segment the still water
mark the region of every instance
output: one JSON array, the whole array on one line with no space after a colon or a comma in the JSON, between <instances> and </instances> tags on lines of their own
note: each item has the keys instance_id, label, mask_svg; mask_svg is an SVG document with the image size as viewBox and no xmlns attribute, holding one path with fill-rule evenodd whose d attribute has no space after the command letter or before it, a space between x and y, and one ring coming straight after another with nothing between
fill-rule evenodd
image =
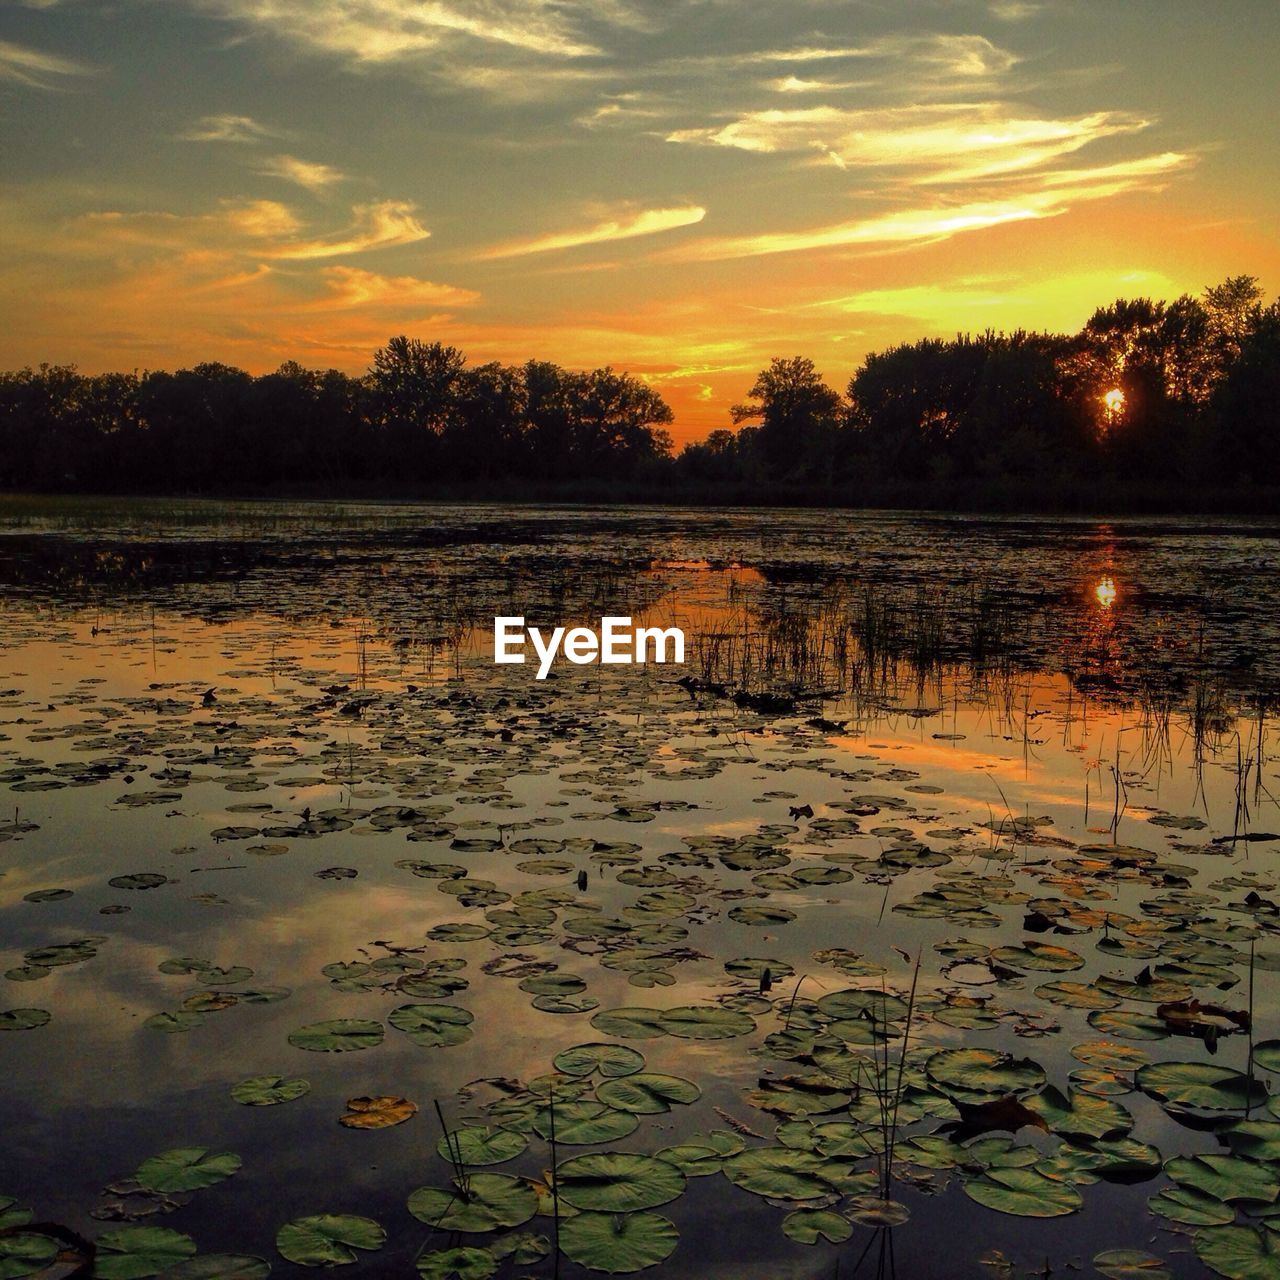
<instances>
[{"instance_id":1,"label":"still water","mask_svg":"<svg viewBox=\"0 0 1280 1280\"><path fill-rule=\"evenodd\" d=\"M1280 1190L1280 1010L1273 699L1280 685L1280 530L1242 522L1003 520L850 513L267 504L23 503L0 508L0 1083L5 1113L0 1225L57 1224L98 1247L99 1275L304 1275L300 1263L343 1263L351 1276L623 1275L768 1277L1280 1274L1269 1225ZM492 661L492 617L513 612L550 627L622 614L687 630L685 666L557 667L549 680ZM32 1227L27 1264L0 1251L0 1275L67 1274L88 1249L70 1245L49 1271Z\"/></svg>"}]
</instances>

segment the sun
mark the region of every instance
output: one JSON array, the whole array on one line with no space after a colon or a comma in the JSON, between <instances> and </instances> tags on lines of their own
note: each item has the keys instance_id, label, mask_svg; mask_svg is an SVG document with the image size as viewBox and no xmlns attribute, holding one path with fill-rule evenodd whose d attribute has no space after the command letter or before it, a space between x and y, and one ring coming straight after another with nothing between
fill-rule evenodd
<instances>
[{"instance_id":1,"label":"sun","mask_svg":"<svg viewBox=\"0 0 1280 1280\"><path fill-rule=\"evenodd\" d=\"M1094 589L1094 593L1098 603L1103 610L1110 610L1116 602L1118 592L1112 577L1106 576L1099 580Z\"/></svg>"},{"instance_id":2,"label":"sun","mask_svg":"<svg viewBox=\"0 0 1280 1280\"><path fill-rule=\"evenodd\" d=\"M1120 388L1113 388L1105 393L1102 398L1109 418L1116 418L1123 412L1126 399L1125 394Z\"/></svg>"}]
</instances>

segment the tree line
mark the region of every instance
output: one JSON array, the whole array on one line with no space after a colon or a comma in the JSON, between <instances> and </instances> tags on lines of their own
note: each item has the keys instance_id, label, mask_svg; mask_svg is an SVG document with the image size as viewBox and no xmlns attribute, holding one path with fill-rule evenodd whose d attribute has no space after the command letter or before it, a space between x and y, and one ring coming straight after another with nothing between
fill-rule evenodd
<instances>
[{"instance_id":1,"label":"tree line","mask_svg":"<svg viewBox=\"0 0 1280 1280\"><path fill-rule=\"evenodd\" d=\"M174 492L318 491L403 492L508 484L508 491L618 483L661 497L681 493L784 495L789 490L845 502L982 489L1136 484L1164 490L1258 490L1280 485L1280 303L1265 305L1256 279L1242 275L1173 302L1122 300L1098 309L1074 336L1021 331L918 340L868 355L841 394L802 356L774 359L731 413L734 424L675 454L668 431L672 409L644 380L607 368L577 373L546 362L470 365L455 347L397 336L377 351L364 376L306 369L292 361L261 377L215 362L171 372L80 374L73 366L46 366L0 374L0 488L39 491Z\"/></svg>"}]
</instances>

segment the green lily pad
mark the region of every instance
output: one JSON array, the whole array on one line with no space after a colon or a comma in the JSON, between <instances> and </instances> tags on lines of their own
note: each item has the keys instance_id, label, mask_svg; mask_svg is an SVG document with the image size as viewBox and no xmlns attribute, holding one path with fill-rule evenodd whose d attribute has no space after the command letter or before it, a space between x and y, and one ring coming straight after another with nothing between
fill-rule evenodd
<instances>
[{"instance_id":1,"label":"green lily pad","mask_svg":"<svg viewBox=\"0 0 1280 1280\"><path fill-rule=\"evenodd\" d=\"M59 1251L59 1245L54 1239L38 1233L28 1232L18 1232L13 1234L0 1235L0 1280L18 1280L42 1270L55 1259Z\"/></svg>"},{"instance_id":2,"label":"green lily pad","mask_svg":"<svg viewBox=\"0 0 1280 1280\"><path fill-rule=\"evenodd\" d=\"M824 1174L829 1171L828 1163L814 1152L779 1146L750 1148L726 1159L724 1163L724 1174L737 1185L755 1194L775 1199L801 1201L825 1198L832 1193L833 1187Z\"/></svg>"},{"instance_id":3,"label":"green lily pad","mask_svg":"<svg viewBox=\"0 0 1280 1280\"><path fill-rule=\"evenodd\" d=\"M164 1272L163 1280L267 1280L271 1270L270 1264L264 1259L256 1256L223 1253L196 1256Z\"/></svg>"},{"instance_id":4,"label":"green lily pad","mask_svg":"<svg viewBox=\"0 0 1280 1280\"><path fill-rule=\"evenodd\" d=\"M1147 1065L1137 1070L1136 1081L1140 1089L1161 1101L1206 1110L1232 1111L1260 1105L1266 1101L1267 1089L1257 1080L1250 1081L1243 1072L1199 1062L1164 1062Z\"/></svg>"},{"instance_id":5,"label":"green lily pad","mask_svg":"<svg viewBox=\"0 0 1280 1280\"><path fill-rule=\"evenodd\" d=\"M1280 1243L1271 1231L1260 1228L1224 1225L1205 1229L1195 1234L1194 1245L1197 1255L1210 1269L1229 1280L1275 1280L1280 1274Z\"/></svg>"},{"instance_id":6,"label":"green lily pad","mask_svg":"<svg viewBox=\"0 0 1280 1280\"><path fill-rule=\"evenodd\" d=\"M852 1234L852 1225L846 1218L829 1210L799 1209L788 1213L781 1224L784 1234L801 1244L816 1244L820 1239L835 1244L844 1243Z\"/></svg>"},{"instance_id":7,"label":"green lily pad","mask_svg":"<svg viewBox=\"0 0 1280 1280\"><path fill-rule=\"evenodd\" d=\"M416 1264L419 1275L424 1280L487 1280L497 1271L498 1261L489 1250L466 1246L423 1253L418 1258Z\"/></svg>"},{"instance_id":8,"label":"green lily pad","mask_svg":"<svg viewBox=\"0 0 1280 1280\"><path fill-rule=\"evenodd\" d=\"M164 1012L147 1017L143 1025L149 1029L171 1034L187 1032L204 1024L205 1016L200 1012L189 1010L182 1010L174 1012Z\"/></svg>"},{"instance_id":9,"label":"green lily pad","mask_svg":"<svg viewBox=\"0 0 1280 1280\"><path fill-rule=\"evenodd\" d=\"M468 1011L454 1006L439 1004L408 1004L397 1007L389 1014L387 1020L391 1026L403 1032L416 1044L426 1047L448 1047L460 1044L471 1038L473 1015Z\"/></svg>"},{"instance_id":10,"label":"green lily pad","mask_svg":"<svg viewBox=\"0 0 1280 1280\"><path fill-rule=\"evenodd\" d=\"M639 1123L635 1114L608 1106L602 1102L587 1100L576 1100L556 1105L553 1116L550 1107L545 1107L537 1112L532 1125L534 1131L546 1140L550 1140L553 1120L557 1144L569 1145L592 1145L625 1137L635 1131Z\"/></svg>"},{"instance_id":11,"label":"green lily pad","mask_svg":"<svg viewBox=\"0 0 1280 1280\"><path fill-rule=\"evenodd\" d=\"M689 1005L668 1009L661 1014L660 1023L664 1031L679 1038L697 1040L717 1040L737 1037L755 1031L756 1023L748 1014L716 1005Z\"/></svg>"},{"instance_id":12,"label":"green lily pad","mask_svg":"<svg viewBox=\"0 0 1280 1280\"><path fill-rule=\"evenodd\" d=\"M1148 1208L1153 1214L1181 1224L1193 1226L1212 1226L1234 1222L1235 1211L1216 1197L1189 1186L1174 1185L1163 1190L1148 1200Z\"/></svg>"},{"instance_id":13,"label":"green lily pad","mask_svg":"<svg viewBox=\"0 0 1280 1280\"><path fill-rule=\"evenodd\" d=\"M289 1043L300 1049L317 1052L343 1052L365 1050L379 1045L384 1037L384 1030L380 1022L357 1019L334 1019L304 1026L290 1033L288 1037Z\"/></svg>"},{"instance_id":14,"label":"green lily pad","mask_svg":"<svg viewBox=\"0 0 1280 1280\"><path fill-rule=\"evenodd\" d=\"M485 1166L499 1164L518 1156L527 1148L528 1140L524 1135L508 1129L470 1126L451 1131L448 1135L442 1135L437 1144L437 1153L446 1160L458 1159L466 1167Z\"/></svg>"},{"instance_id":15,"label":"green lily pad","mask_svg":"<svg viewBox=\"0 0 1280 1280\"><path fill-rule=\"evenodd\" d=\"M375 1251L382 1247L386 1239L386 1233L379 1223L369 1218L355 1215L321 1214L296 1219L279 1228L276 1239L277 1249L287 1260L303 1266L331 1266L355 1263L358 1259L357 1251Z\"/></svg>"},{"instance_id":16,"label":"green lily pad","mask_svg":"<svg viewBox=\"0 0 1280 1280\"><path fill-rule=\"evenodd\" d=\"M560 1223L559 1241L562 1252L573 1261L590 1270L613 1274L631 1273L660 1264L673 1253L680 1235L672 1222L663 1216L646 1212L620 1214L597 1212L582 1212Z\"/></svg>"},{"instance_id":17,"label":"green lily pad","mask_svg":"<svg viewBox=\"0 0 1280 1280\"><path fill-rule=\"evenodd\" d=\"M665 1204L682 1194L686 1185L685 1175L675 1166L656 1158L635 1153L610 1151L573 1157L561 1163L554 1172L560 1198L574 1208L612 1213L626 1213Z\"/></svg>"},{"instance_id":18,"label":"green lily pad","mask_svg":"<svg viewBox=\"0 0 1280 1280\"><path fill-rule=\"evenodd\" d=\"M562 1051L553 1058L554 1068L561 1073L581 1078L596 1073L609 1078L624 1077L644 1069L645 1057L637 1051L626 1046L599 1042L588 1042Z\"/></svg>"},{"instance_id":19,"label":"green lily pad","mask_svg":"<svg viewBox=\"0 0 1280 1280\"><path fill-rule=\"evenodd\" d=\"M1093 1258L1093 1267L1109 1280L1171 1280L1172 1273L1168 1271L1163 1259L1141 1250L1116 1249L1101 1252Z\"/></svg>"},{"instance_id":20,"label":"green lily pad","mask_svg":"<svg viewBox=\"0 0 1280 1280\"><path fill-rule=\"evenodd\" d=\"M239 1155L227 1152L213 1152L203 1147L190 1147L169 1150L142 1162L135 1174L137 1181L149 1190L157 1192L191 1191L215 1185L236 1173L242 1167Z\"/></svg>"},{"instance_id":21,"label":"green lily pad","mask_svg":"<svg viewBox=\"0 0 1280 1280\"><path fill-rule=\"evenodd\" d=\"M626 1077L607 1081L598 1086L596 1094L599 1101L611 1107L636 1114L657 1114L669 1111L672 1103L691 1104L701 1096L701 1089L694 1082L678 1077L656 1073L637 1073Z\"/></svg>"},{"instance_id":22,"label":"green lily pad","mask_svg":"<svg viewBox=\"0 0 1280 1280\"><path fill-rule=\"evenodd\" d=\"M308 1093L311 1087L309 1082L302 1078L288 1078L277 1075L264 1075L245 1079L232 1086L230 1092L233 1099L242 1105L255 1106L278 1105L301 1097Z\"/></svg>"},{"instance_id":23,"label":"green lily pad","mask_svg":"<svg viewBox=\"0 0 1280 1280\"><path fill-rule=\"evenodd\" d=\"M167 1268L193 1256L197 1250L196 1242L189 1236L170 1229L148 1226L131 1226L107 1233L96 1240L97 1253L93 1273L95 1280L140 1280L157 1275Z\"/></svg>"},{"instance_id":24,"label":"green lily pad","mask_svg":"<svg viewBox=\"0 0 1280 1280\"><path fill-rule=\"evenodd\" d=\"M527 1181L503 1174L475 1173L466 1177L464 1186L455 1185L451 1190L429 1187L416 1189L408 1199L408 1210L419 1220L437 1229L473 1233L484 1233L503 1227L519 1226L533 1217L538 1205L537 1193Z\"/></svg>"},{"instance_id":25,"label":"green lily pad","mask_svg":"<svg viewBox=\"0 0 1280 1280\"><path fill-rule=\"evenodd\" d=\"M1165 1164L1165 1173L1181 1186L1193 1188L1226 1203L1273 1204L1280 1193L1280 1170L1241 1158L1210 1153L1193 1157L1175 1157Z\"/></svg>"},{"instance_id":26,"label":"green lily pad","mask_svg":"<svg viewBox=\"0 0 1280 1280\"><path fill-rule=\"evenodd\" d=\"M1273 1072L1280 1071L1280 1040L1272 1039L1255 1044L1253 1058L1255 1063L1267 1070Z\"/></svg>"},{"instance_id":27,"label":"green lily pad","mask_svg":"<svg viewBox=\"0 0 1280 1280\"><path fill-rule=\"evenodd\" d=\"M52 1015L46 1010L35 1008L18 1008L0 1012L0 1031L26 1030L35 1029L48 1024Z\"/></svg>"},{"instance_id":28,"label":"green lily pad","mask_svg":"<svg viewBox=\"0 0 1280 1280\"><path fill-rule=\"evenodd\" d=\"M1045 1177L1033 1169L1025 1168L991 1168L982 1177L969 1179L963 1183L964 1192L979 1204L1002 1213L1021 1217L1042 1218L1061 1216L1073 1213L1082 1207L1083 1200L1079 1191L1071 1185Z\"/></svg>"},{"instance_id":29,"label":"green lily pad","mask_svg":"<svg viewBox=\"0 0 1280 1280\"><path fill-rule=\"evenodd\" d=\"M934 1054L926 1061L925 1070L932 1081L947 1094L962 1101L982 1101L1007 1095L1025 1094L1039 1089L1045 1083L1045 1074L1042 1068L1030 1059L1013 1059L1010 1055L982 1049L947 1049Z\"/></svg>"},{"instance_id":30,"label":"green lily pad","mask_svg":"<svg viewBox=\"0 0 1280 1280\"><path fill-rule=\"evenodd\" d=\"M599 1011L591 1019L591 1025L601 1032L627 1039L639 1039L657 1038L668 1033L663 1023L664 1011L645 1007L621 1007L616 1009Z\"/></svg>"}]
</instances>

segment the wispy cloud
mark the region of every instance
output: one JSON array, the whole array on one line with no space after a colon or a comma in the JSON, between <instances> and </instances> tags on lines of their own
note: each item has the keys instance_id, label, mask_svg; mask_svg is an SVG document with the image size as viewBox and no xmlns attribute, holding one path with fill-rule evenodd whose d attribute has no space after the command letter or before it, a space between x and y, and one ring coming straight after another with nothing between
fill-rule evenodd
<instances>
[{"instance_id":1,"label":"wispy cloud","mask_svg":"<svg viewBox=\"0 0 1280 1280\"><path fill-rule=\"evenodd\" d=\"M467 38L543 56L577 58L601 52L581 36L567 13L575 7L551 0L415 0L414 4L397 0L197 0L202 7L234 21L270 32L290 41L365 63L385 62L436 49L450 39Z\"/></svg>"},{"instance_id":2,"label":"wispy cloud","mask_svg":"<svg viewBox=\"0 0 1280 1280\"><path fill-rule=\"evenodd\" d=\"M258 143L280 136L277 132L247 116L234 114L215 114L202 117L191 125L178 136L184 141L244 144Z\"/></svg>"},{"instance_id":3,"label":"wispy cloud","mask_svg":"<svg viewBox=\"0 0 1280 1280\"><path fill-rule=\"evenodd\" d=\"M286 205L273 200L223 201L215 211L185 216L164 211L123 212L111 210L88 213L71 223L64 246L82 253L99 252L110 244L131 245L143 249L182 252L196 257L214 259L250 258L256 261L310 261L352 255L420 242L431 234L418 220L416 208L411 202L390 200L354 205L348 225L329 234L317 234Z\"/></svg>"},{"instance_id":4,"label":"wispy cloud","mask_svg":"<svg viewBox=\"0 0 1280 1280\"><path fill-rule=\"evenodd\" d=\"M701 222L706 214L705 208L694 206L650 209L616 216L581 228L500 244L481 252L477 257L483 260L517 257L621 240L669 231Z\"/></svg>"},{"instance_id":5,"label":"wispy cloud","mask_svg":"<svg viewBox=\"0 0 1280 1280\"><path fill-rule=\"evenodd\" d=\"M307 161L286 154L270 157L255 167L257 172L296 184L315 194L346 180L346 175L327 164Z\"/></svg>"},{"instance_id":6,"label":"wispy cloud","mask_svg":"<svg viewBox=\"0 0 1280 1280\"><path fill-rule=\"evenodd\" d=\"M746 236L707 239L667 252L669 260L710 261L812 250L869 247L936 241L1009 223L1052 218L1064 214L1076 203L1105 199L1144 187L1193 162L1189 155L1171 152L1137 161L1074 174L1069 171L1044 175L1033 189L1004 197L961 204L910 208L819 227Z\"/></svg>"},{"instance_id":7,"label":"wispy cloud","mask_svg":"<svg viewBox=\"0 0 1280 1280\"><path fill-rule=\"evenodd\" d=\"M317 259L356 254L419 242L429 237L430 233L417 219L415 206L409 201L385 200L354 206L352 223L341 232L327 237L282 244L275 249L273 256L282 259L296 260Z\"/></svg>"},{"instance_id":8,"label":"wispy cloud","mask_svg":"<svg viewBox=\"0 0 1280 1280\"><path fill-rule=\"evenodd\" d=\"M1058 119L1030 116L999 102L964 102L882 109L868 111L824 106L796 109L769 109L745 113L723 125L674 131L667 135L668 142L728 147L763 153L818 150L845 167L862 166L916 170L916 182L962 182L1039 167L1101 139L1146 129L1148 121L1113 111Z\"/></svg>"},{"instance_id":9,"label":"wispy cloud","mask_svg":"<svg viewBox=\"0 0 1280 1280\"><path fill-rule=\"evenodd\" d=\"M0 83L6 82L29 88L48 91L64 88L68 79L94 74L94 68L77 61L48 53L9 41L0 40Z\"/></svg>"},{"instance_id":10,"label":"wispy cloud","mask_svg":"<svg viewBox=\"0 0 1280 1280\"><path fill-rule=\"evenodd\" d=\"M315 301L314 306L323 309L404 309L422 307L451 307L471 305L479 300L480 294L471 290L409 276L387 276L352 267L335 266L322 269L321 274L328 291L325 296Z\"/></svg>"}]
</instances>

